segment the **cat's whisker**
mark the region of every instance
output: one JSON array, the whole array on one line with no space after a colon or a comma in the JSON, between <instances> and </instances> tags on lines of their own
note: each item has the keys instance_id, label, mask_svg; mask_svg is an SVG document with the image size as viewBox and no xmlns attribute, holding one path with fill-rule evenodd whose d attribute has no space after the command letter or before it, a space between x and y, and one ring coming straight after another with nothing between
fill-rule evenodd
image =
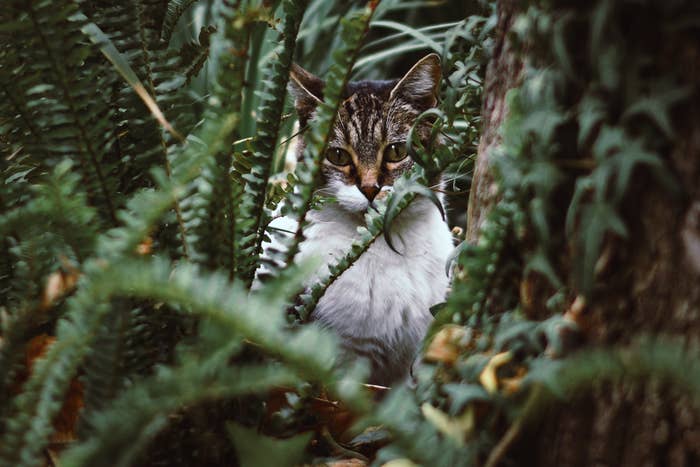
<instances>
[{"instance_id":1,"label":"cat's whisker","mask_svg":"<svg viewBox=\"0 0 700 467\"><path fill-rule=\"evenodd\" d=\"M309 127L308 125L301 128L296 132L291 135L287 138L281 141L278 145L279 146L286 144L291 140L297 136L305 132Z\"/></svg>"},{"instance_id":2,"label":"cat's whisker","mask_svg":"<svg viewBox=\"0 0 700 467\"><path fill-rule=\"evenodd\" d=\"M322 187L317 189L314 191L314 194L324 196L331 196L335 194L335 192L332 188L326 187Z\"/></svg>"},{"instance_id":3,"label":"cat's whisker","mask_svg":"<svg viewBox=\"0 0 700 467\"><path fill-rule=\"evenodd\" d=\"M428 186L428 188L432 190L437 189L441 189L443 184L446 184L456 180L461 177L458 176L456 177L442 180L434 185Z\"/></svg>"},{"instance_id":4,"label":"cat's whisker","mask_svg":"<svg viewBox=\"0 0 700 467\"><path fill-rule=\"evenodd\" d=\"M438 188L431 188L431 191L438 193L444 194L450 196L468 194L469 192L468 190L456 191L450 191Z\"/></svg>"},{"instance_id":5,"label":"cat's whisker","mask_svg":"<svg viewBox=\"0 0 700 467\"><path fill-rule=\"evenodd\" d=\"M428 187L430 189L441 188L441 185L449 183L455 181L468 174L467 172L463 173L458 173L454 176L450 178L445 178L443 179L439 182L435 184Z\"/></svg>"}]
</instances>

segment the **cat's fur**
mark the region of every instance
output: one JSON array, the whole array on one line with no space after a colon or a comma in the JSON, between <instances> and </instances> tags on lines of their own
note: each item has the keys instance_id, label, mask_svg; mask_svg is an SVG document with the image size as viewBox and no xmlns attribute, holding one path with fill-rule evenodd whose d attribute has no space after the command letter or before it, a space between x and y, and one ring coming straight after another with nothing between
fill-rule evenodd
<instances>
[{"instance_id":1,"label":"cat's fur","mask_svg":"<svg viewBox=\"0 0 700 467\"><path fill-rule=\"evenodd\" d=\"M451 234L438 209L427 199L419 197L397 218L392 227L392 237L399 254L391 250L383 238L377 239L352 267L344 272L328 289L313 312L312 319L335 331L350 354L365 357L371 362L370 383L388 385L404 379L407 375L419 344L431 320L429 308L443 300L449 283L444 269L446 260L453 247ZM437 55L431 54L418 62L401 80L351 82L347 88L328 147L344 149L352 162L341 167L324 158L322 170L324 181L323 192L336 198L338 202L310 212L308 216L310 223L296 261L311 256L321 256L324 265L317 276L322 278L328 271L328 265L333 264L345 255L356 238L358 226L364 225L364 214L373 199L385 196L397 178L414 163L409 156L398 162L383 162L382 158L387 145L394 142L405 142L407 134L417 115L435 105L440 76L440 64ZM290 86L302 127L312 118L317 105L322 98L323 82L296 65L292 70ZM278 219L272 226L294 230L287 219ZM428 124L418 129L422 138L427 139Z\"/></svg>"}]
</instances>

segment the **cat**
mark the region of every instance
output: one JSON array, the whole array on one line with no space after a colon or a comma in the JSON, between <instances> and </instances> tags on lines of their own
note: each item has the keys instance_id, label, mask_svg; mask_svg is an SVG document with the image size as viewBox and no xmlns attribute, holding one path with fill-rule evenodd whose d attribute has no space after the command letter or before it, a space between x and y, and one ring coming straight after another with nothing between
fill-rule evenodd
<instances>
[{"instance_id":1,"label":"cat","mask_svg":"<svg viewBox=\"0 0 700 467\"><path fill-rule=\"evenodd\" d=\"M339 336L343 349L352 357L359 356L369 360L371 371L367 382L388 387L406 379L418 348L432 319L429 308L444 300L449 280L445 272L445 263L453 248L452 235L438 208L426 198L417 197L393 223L391 235L398 253L390 248L383 237L378 238L361 257L330 286L311 315L311 319L332 330ZM357 228L365 224L364 215L376 200L388 196L395 180L414 164L407 153L405 143L409 131L419 114L435 106L441 77L440 58L435 54L431 54L418 61L400 80L358 81L348 83L321 167L323 184L319 191L337 200L308 213L309 224L296 261L312 256L322 257L323 266L315 278L328 274L328 266L342 258L358 235ZM323 98L324 81L294 64L290 74L289 92L293 97L301 129L314 117L315 110ZM278 218L270 225L274 228L295 231L288 218ZM431 124L426 123L417 128L420 139L427 140ZM300 156L304 149L304 142L299 140L297 150Z\"/></svg>"}]
</instances>

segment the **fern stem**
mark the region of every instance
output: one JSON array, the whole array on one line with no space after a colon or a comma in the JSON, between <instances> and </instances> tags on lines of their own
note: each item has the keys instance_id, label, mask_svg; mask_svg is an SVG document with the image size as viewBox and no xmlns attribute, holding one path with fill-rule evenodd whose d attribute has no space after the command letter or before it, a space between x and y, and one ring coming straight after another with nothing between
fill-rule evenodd
<instances>
[{"instance_id":1,"label":"fern stem","mask_svg":"<svg viewBox=\"0 0 700 467\"><path fill-rule=\"evenodd\" d=\"M266 32L267 24L261 22L257 22L249 26L248 41L248 66L243 85L244 91L241 113L242 118L241 123L241 127L239 132L242 137L251 136L255 133L253 125L255 121L253 117L253 105L256 101L256 97L254 93L258 76L258 72L262 42Z\"/></svg>"},{"instance_id":2,"label":"fern stem","mask_svg":"<svg viewBox=\"0 0 700 467\"><path fill-rule=\"evenodd\" d=\"M327 278L318 283L318 293L313 293L316 288L316 284L312 290L313 302L306 303L296 309L302 321L307 321L320 300L325 294L329 287L346 271L351 268L354 264L370 247L381 235L381 230L371 236L369 240L358 245L362 246L357 250L352 250L349 252L330 269L333 271ZM348 266L343 268L338 265L345 262L349 262Z\"/></svg>"}]
</instances>

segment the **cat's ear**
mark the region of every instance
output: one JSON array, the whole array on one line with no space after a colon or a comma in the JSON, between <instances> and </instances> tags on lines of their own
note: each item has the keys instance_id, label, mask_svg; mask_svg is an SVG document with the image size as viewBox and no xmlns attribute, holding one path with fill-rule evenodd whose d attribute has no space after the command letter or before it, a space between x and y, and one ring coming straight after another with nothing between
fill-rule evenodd
<instances>
[{"instance_id":1,"label":"cat's ear","mask_svg":"<svg viewBox=\"0 0 700 467\"><path fill-rule=\"evenodd\" d=\"M399 80L390 93L390 100L395 99L400 99L410 103L422 110L426 110L435 106L437 102L437 98L441 77L441 65L439 56L435 53L431 53L420 60Z\"/></svg>"},{"instance_id":2,"label":"cat's ear","mask_svg":"<svg viewBox=\"0 0 700 467\"><path fill-rule=\"evenodd\" d=\"M290 78L288 88L289 92L294 99L296 110L303 125L314 110L321 102L323 98L324 81L296 64L292 64L290 71Z\"/></svg>"}]
</instances>

